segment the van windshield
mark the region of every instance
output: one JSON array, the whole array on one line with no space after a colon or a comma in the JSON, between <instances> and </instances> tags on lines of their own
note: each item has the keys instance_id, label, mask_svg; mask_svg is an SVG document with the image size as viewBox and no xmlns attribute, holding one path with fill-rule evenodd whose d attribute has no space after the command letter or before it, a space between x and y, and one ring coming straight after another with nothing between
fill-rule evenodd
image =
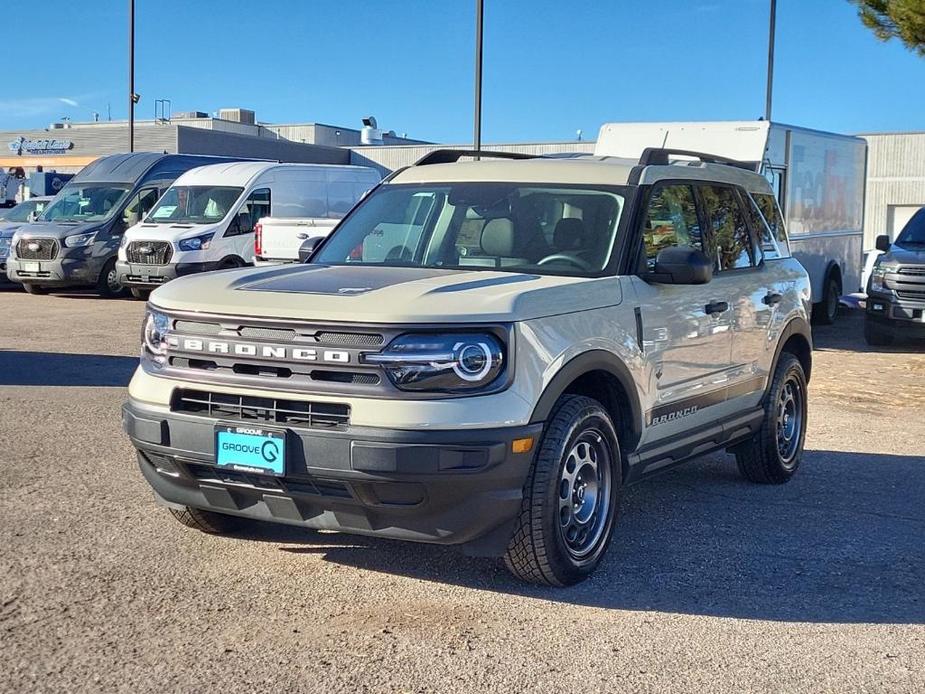
<instances>
[{"instance_id":1,"label":"van windshield","mask_svg":"<svg viewBox=\"0 0 925 694\"><path fill-rule=\"evenodd\" d=\"M317 263L483 270L581 276L594 276L605 270L612 252L625 199L625 190L619 187L552 184L476 183L389 185L378 188L340 224L312 261Z\"/></svg>"},{"instance_id":2,"label":"van windshield","mask_svg":"<svg viewBox=\"0 0 925 694\"><path fill-rule=\"evenodd\" d=\"M242 187L204 186L172 186L163 195L145 219L145 223L190 224L201 224L217 222L223 219L233 207L243 191Z\"/></svg>"},{"instance_id":3,"label":"van windshield","mask_svg":"<svg viewBox=\"0 0 925 694\"><path fill-rule=\"evenodd\" d=\"M40 217L41 221L74 222L93 222L107 219L116 213L132 188L130 184L82 183L70 182L62 189Z\"/></svg>"},{"instance_id":4,"label":"van windshield","mask_svg":"<svg viewBox=\"0 0 925 694\"><path fill-rule=\"evenodd\" d=\"M32 213L40 214L46 206L46 200L27 200L7 210L0 210L0 221L17 222L28 222Z\"/></svg>"}]
</instances>

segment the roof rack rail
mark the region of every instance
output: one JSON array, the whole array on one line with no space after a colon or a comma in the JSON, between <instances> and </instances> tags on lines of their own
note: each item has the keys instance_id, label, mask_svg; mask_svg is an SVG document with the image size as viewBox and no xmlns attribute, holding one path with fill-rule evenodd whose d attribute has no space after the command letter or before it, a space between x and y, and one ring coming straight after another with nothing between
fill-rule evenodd
<instances>
[{"instance_id":1,"label":"roof rack rail","mask_svg":"<svg viewBox=\"0 0 925 694\"><path fill-rule=\"evenodd\" d=\"M669 155L687 156L698 159L703 163L720 164L730 165L740 167L749 167L750 163L717 155L693 151L677 149L648 147L644 149L641 155L638 163L642 166L653 165L669 165Z\"/></svg>"},{"instance_id":2,"label":"roof rack rail","mask_svg":"<svg viewBox=\"0 0 925 694\"><path fill-rule=\"evenodd\" d=\"M515 160L536 158L536 156L528 154L513 152L503 152L484 150L444 149L437 149L425 155L415 162L413 166L421 166L434 164L451 163L456 163L461 157L515 159Z\"/></svg>"}]
</instances>

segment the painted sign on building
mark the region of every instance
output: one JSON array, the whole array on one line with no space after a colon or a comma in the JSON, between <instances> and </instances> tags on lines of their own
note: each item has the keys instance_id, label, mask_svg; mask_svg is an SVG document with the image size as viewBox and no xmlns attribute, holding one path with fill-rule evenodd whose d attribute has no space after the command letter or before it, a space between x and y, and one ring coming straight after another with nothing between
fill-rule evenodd
<instances>
[{"instance_id":1,"label":"painted sign on building","mask_svg":"<svg viewBox=\"0 0 925 694\"><path fill-rule=\"evenodd\" d=\"M61 154L73 148L73 142L67 140L51 139L29 139L21 136L9 143L9 150L17 155L30 154Z\"/></svg>"}]
</instances>

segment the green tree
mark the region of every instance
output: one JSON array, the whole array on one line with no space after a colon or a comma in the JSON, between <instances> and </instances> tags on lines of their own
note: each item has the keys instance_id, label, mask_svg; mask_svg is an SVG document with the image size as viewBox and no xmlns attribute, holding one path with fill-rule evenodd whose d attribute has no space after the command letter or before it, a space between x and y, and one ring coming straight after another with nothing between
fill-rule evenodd
<instances>
[{"instance_id":1,"label":"green tree","mask_svg":"<svg viewBox=\"0 0 925 694\"><path fill-rule=\"evenodd\" d=\"M879 39L885 41L895 38L900 39L907 48L925 58L925 0L848 0L858 7L858 13L863 24L872 30Z\"/></svg>"}]
</instances>

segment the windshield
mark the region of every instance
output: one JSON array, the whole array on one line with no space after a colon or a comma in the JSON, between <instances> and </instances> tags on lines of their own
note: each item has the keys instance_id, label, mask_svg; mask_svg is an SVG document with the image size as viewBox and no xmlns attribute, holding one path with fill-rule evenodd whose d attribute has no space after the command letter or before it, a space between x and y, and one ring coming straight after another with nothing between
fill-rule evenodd
<instances>
[{"instance_id":1,"label":"windshield","mask_svg":"<svg viewBox=\"0 0 925 694\"><path fill-rule=\"evenodd\" d=\"M479 183L426 185L385 185L369 196L339 226L312 261L318 263L463 269L591 276L603 271L610 257L625 199L620 188L541 184Z\"/></svg>"},{"instance_id":2,"label":"windshield","mask_svg":"<svg viewBox=\"0 0 925 694\"><path fill-rule=\"evenodd\" d=\"M110 217L116 212L131 189L129 184L88 183L84 184L71 182L66 185L44 211L41 217L41 221L78 222L88 222L101 221Z\"/></svg>"},{"instance_id":3,"label":"windshield","mask_svg":"<svg viewBox=\"0 0 925 694\"><path fill-rule=\"evenodd\" d=\"M914 214L904 227L902 231L895 241L896 245L925 245L925 207Z\"/></svg>"},{"instance_id":4,"label":"windshield","mask_svg":"<svg viewBox=\"0 0 925 694\"><path fill-rule=\"evenodd\" d=\"M35 212L37 214L41 213L44 209L47 201L31 200L27 200L14 207L7 210L0 210L0 221L17 222L28 222L31 213Z\"/></svg>"},{"instance_id":5,"label":"windshield","mask_svg":"<svg viewBox=\"0 0 925 694\"><path fill-rule=\"evenodd\" d=\"M199 224L217 222L223 219L244 190L239 187L203 186L171 186L160 199L146 219L146 223L178 223Z\"/></svg>"}]
</instances>

